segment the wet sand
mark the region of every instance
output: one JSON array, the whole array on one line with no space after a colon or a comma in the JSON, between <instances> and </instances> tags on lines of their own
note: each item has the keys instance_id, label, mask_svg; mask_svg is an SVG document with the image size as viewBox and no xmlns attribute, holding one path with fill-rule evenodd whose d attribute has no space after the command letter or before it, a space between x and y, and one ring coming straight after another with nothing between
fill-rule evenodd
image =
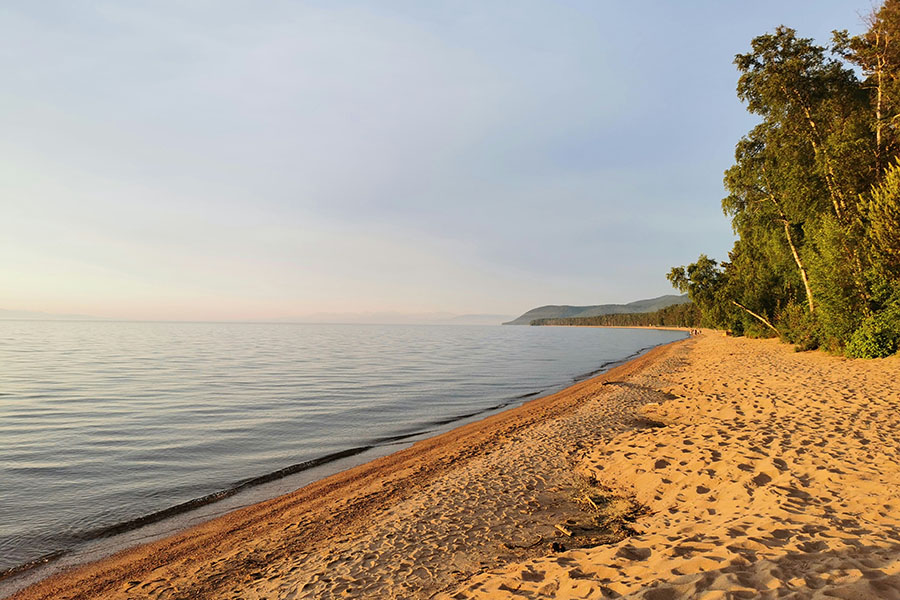
<instances>
[{"instance_id":1,"label":"wet sand","mask_svg":"<svg viewBox=\"0 0 900 600\"><path fill-rule=\"evenodd\" d=\"M728 338L709 333L656 349L601 376L517 408L418 443L408 449L311 484L291 494L245 508L172 537L54 576L13 596L18 600L42 598L602 598L609 597L682 598L785 597L900 598L900 358L855 362L814 353L797 353L777 342Z\"/></svg>"}]
</instances>

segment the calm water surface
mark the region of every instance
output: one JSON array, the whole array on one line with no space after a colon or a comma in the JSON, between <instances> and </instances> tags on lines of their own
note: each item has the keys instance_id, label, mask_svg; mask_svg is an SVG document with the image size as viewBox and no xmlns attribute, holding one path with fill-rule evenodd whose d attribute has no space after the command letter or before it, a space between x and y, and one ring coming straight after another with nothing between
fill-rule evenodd
<instances>
[{"instance_id":1,"label":"calm water surface","mask_svg":"<svg viewBox=\"0 0 900 600\"><path fill-rule=\"evenodd\" d=\"M387 443L391 437L434 430L440 424L508 403L519 403L526 395L557 390L575 379L649 347L684 337L681 332L611 329L507 327L0 321L0 571L72 546L107 528L235 485L285 467L344 450Z\"/></svg>"}]
</instances>

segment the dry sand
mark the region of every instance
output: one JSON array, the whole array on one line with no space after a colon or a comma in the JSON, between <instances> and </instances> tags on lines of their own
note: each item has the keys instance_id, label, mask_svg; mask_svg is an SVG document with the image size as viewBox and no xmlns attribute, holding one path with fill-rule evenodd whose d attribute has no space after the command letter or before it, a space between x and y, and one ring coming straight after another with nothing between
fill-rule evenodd
<instances>
[{"instance_id":1,"label":"dry sand","mask_svg":"<svg viewBox=\"0 0 900 600\"><path fill-rule=\"evenodd\" d=\"M853 362L812 352L799 354L779 343L707 335L656 349L637 360L554 395L417 444L411 448L326 479L288 495L240 510L175 536L51 578L13 597L19 600L42 598L575 598L640 597L653 599L787 597L900 598L900 358Z\"/></svg>"},{"instance_id":2,"label":"dry sand","mask_svg":"<svg viewBox=\"0 0 900 600\"><path fill-rule=\"evenodd\" d=\"M814 353L797 353L775 341L737 339L707 334L694 342L684 365L656 379L655 384L676 397L661 404L644 406L641 413L666 425L658 429L629 432L581 453L577 471L646 504L651 514L636 521L639 535L613 545L543 557L478 576L451 596L455 598L589 598L622 597L658 600L681 598L900 598L900 357L870 361L852 361Z\"/></svg>"}]
</instances>

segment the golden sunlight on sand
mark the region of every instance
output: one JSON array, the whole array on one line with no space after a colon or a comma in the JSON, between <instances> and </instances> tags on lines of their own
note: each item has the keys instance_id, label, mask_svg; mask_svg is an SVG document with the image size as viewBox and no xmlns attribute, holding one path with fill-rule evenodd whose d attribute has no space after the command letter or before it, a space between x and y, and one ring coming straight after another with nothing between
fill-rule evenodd
<instances>
[{"instance_id":1,"label":"golden sunlight on sand","mask_svg":"<svg viewBox=\"0 0 900 600\"><path fill-rule=\"evenodd\" d=\"M778 342L728 338L708 333L694 342L681 366L646 383L660 386L677 398L658 404L644 405L642 414L666 427L631 431L583 452L577 461L579 472L604 486L633 496L651 512L635 524L639 535L610 546L560 553L482 575L465 584L454 598L582 598L631 597L658 600L681 598L900 598L900 358L856 362L815 353L796 353Z\"/></svg>"}]
</instances>

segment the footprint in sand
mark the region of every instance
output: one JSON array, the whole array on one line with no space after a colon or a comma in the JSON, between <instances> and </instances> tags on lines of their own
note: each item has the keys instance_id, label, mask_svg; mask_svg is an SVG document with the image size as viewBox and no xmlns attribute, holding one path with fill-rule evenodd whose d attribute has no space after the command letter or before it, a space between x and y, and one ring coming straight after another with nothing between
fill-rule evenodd
<instances>
[{"instance_id":1,"label":"footprint in sand","mask_svg":"<svg viewBox=\"0 0 900 600\"><path fill-rule=\"evenodd\" d=\"M771 482L772 478L768 475L764 473L758 473L752 480L755 485L759 486L763 486Z\"/></svg>"},{"instance_id":2,"label":"footprint in sand","mask_svg":"<svg viewBox=\"0 0 900 600\"><path fill-rule=\"evenodd\" d=\"M652 552L650 548L642 548L631 545L625 545L616 552L616 556L624 559L635 561L641 561L646 560L651 556Z\"/></svg>"}]
</instances>

